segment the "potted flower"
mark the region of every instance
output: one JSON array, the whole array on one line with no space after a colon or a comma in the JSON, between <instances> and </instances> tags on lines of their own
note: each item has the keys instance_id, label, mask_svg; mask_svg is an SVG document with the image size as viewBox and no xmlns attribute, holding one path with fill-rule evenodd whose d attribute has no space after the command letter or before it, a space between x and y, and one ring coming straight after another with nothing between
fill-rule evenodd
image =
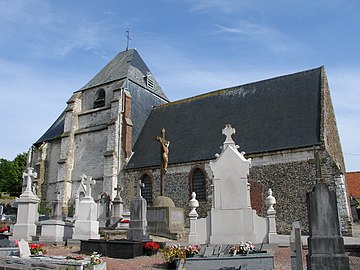
<instances>
[{"instance_id":1,"label":"potted flower","mask_svg":"<svg viewBox=\"0 0 360 270\"><path fill-rule=\"evenodd\" d=\"M192 257L199 253L200 251L201 246L196 244L191 244L193 245L187 245L189 246L185 247L186 255L186 257Z\"/></svg>"},{"instance_id":2,"label":"potted flower","mask_svg":"<svg viewBox=\"0 0 360 270\"><path fill-rule=\"evenodd\" d=\"M45 254L46 254L46 250L44 248L44 244L40 243L41 244L30 243L29 246L31 254L35 256L41 256Z\"/></svg>"},{"instance_id":3,"label":"potted flower","mask_svg":"<svg viewBox=\"0 0 360 270\"><path fill-rule=\"evenodd\" d=\"M169 245L171 246L166 246L164 250L164 254L163 254L167 264L168 269L176 269L177 262L181 259L184 258L185 260L186 256L186 249L181 247L177 245Z\"/></svg>"},{"instance_id":4,"label":"potted flower","mask_svg":"<svg viewBox=\"0 0 360 270\"><path fill-rule=\"evenodd\" d=\"M247 241L245 242L241 241L239 245L232 246L229 251L230 254L234 255L239 254L243 254L256 253L257 251L255 247L252 243L252 242Z\"/></svg>"},{"instance_id":5,"label":"potted flower","mask_svg":"<svg viewBox=\"0 0 360 270\"><path fill-rule=\"evenodd\" d=\"M101 254L98 253L94 251L90 257L90 262L86 265L84 269L89 270L106 270L106 262L102 262L101 258Z\"/></svg>"},{"instance_id":6,"label":"potted flower","mask_svg":"<svg viewBox=\"0 0 360 270\"><path fill-rule=\"evenodd\" d=\"M149 256L153 255L157 253L160 247L158 243L154 242L148 242L144 244L144 248L145 254Z\"/></svg>"}]
</instances>

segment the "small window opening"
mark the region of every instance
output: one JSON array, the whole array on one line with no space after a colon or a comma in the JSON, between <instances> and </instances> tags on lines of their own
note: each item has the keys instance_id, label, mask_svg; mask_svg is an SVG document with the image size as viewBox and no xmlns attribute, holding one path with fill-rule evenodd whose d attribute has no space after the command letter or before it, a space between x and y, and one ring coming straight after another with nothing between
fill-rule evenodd
<instances>
[{"instance_id":1,"label":"small window opening","mask_svg":"<svg viewBox=\"0 0 360 270\"><path fill-rule=\"evenodd\" d=\"M97 97L95 101L94 102L93 109L105 106L105 90L101 88L102 89L99 89L97 93Z\"/></svg>"}]
</instances>

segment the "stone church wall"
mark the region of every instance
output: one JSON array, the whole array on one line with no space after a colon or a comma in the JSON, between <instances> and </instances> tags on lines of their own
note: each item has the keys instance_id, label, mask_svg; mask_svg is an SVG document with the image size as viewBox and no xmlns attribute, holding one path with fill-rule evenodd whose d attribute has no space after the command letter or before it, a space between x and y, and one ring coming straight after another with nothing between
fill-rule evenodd
<instances>
[{"instance_id":1,"label":"stone church wall","mask_svg":"<svg viewBox=\"0 0 360 270\"><path fill-rule=\"evenodd\" d=\"M252 158L252 166L250 170L249 178L252 206L260 216L265 216L266 210L264 202L269 188L273 189L273 194L276 198L277 202L275 209L277 212L277 229L279 234L290 234L292 221L300 221L303 229L304 233L308 233L306 198L306 193L311 191L316 181L316 173L312 147L300 150L286 151L263 154L261 156ZM189 182L191 169L200 164L183 164L182 165L170 166L165 178L165 195L171 197L177 207L184 207L186 220L185 224L189 225L188 215L189 211L188 204L190 197L190 187ZM339 170L331 156L325 151L320 152L322 160L322 169L324 181L330 186L330 188L337 191L342 225L342 231L345 236L351 234L351 224L348 223L348 212L345 202L340 200L344 193L344 191L338 183ZM129 209L129 202L134 193L134 188L135 184L140 178L143 173L147 173L154 178L153 189L154 198L159 195L159 169L149 169L147 170L129 171L123 176L122 183L124 187L123 196L125 203L125 208ZM201 202L198 209L199 217L205 217L211 208L212 200L211 196L212 192L211 186L213 178L208 161L200 165L207 174L207 182L206 186L207 194L207 202Z\"/></svg>"},{"instance_id":2,"label":"stone church wall","mask_svg":"<svg viewBox=\"0 0 360 270\"><path fill-rule=\"evenodd\" d=\"M74 167L72 173L71 180L80 180L82 173L88 175L95 179L96 178L102 178L104 170L104 154L106 150L107 136L107 129L106 129L95 132L91 132L79 134L75 135L75 143L76 147L74 151L74 160L78 162Z\"/></svg>"},{"instance_id":3,"label":"stone church wall","mask_svg":"<svg viewBox=\"0 0 360 270\"><path fill-rule=\"evenodd\" d=\"M198 167L202 168L206 175L206 179L207 201L199 201L200 206L198 209L199 218L205 217L211 208L211 195L212 173L208 164L208 163L197 164L187 164L175 166L170 166L165 176L165 195L171 198L174 202L176 207L184 208L186 225L189 225L188 215L190 211L188 205L191 198L190 183L190 172L194 167ZM135 192L134 186L139 180L142 174L146 173L153 178L153 199L160 195L160 169L147 169L149 170L129 171L126 172L122 180L122 184L124 188L122 195L124 202L124 209L129 209L129 205L131 198Z\"/></svg>"},{"instance_id":4,"label":"stone church wall","mask_svg":"<svg viewBox=\"0 0 360 270\"><path fill-rule=\"evenodd\" d=\"M79 131L86 128L94 127L102 125L107 125L109 121L110 117L110 107L104 107L96 109L95 109L81 113L79 114L78 119L78 129Z\"/></svg>"}]
</instances>

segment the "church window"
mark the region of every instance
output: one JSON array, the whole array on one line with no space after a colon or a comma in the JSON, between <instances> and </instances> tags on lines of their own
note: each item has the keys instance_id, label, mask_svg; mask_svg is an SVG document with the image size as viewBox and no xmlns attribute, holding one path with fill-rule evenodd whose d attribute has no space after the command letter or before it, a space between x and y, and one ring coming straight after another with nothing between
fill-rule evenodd
<instances>
[{"instance_id":1,"label":"church window","mask_svg":"<svg viewBox=\"0 0 360 270\"><path fill-rule=\"evenodd\" d=\"M206 199L206 179L205 174L202 169L198 168L195 168L192 173L191 176L191 192L189 193L195 192L196 194L196 199L199 201L205 201Z\"/></svg>"},{"instance_id":2,"label":"church window","mask_svg":"<svg viewBox=\"0 0 360 270\"><path fill-rule=\"evenodd\" d=\"M141 190L142 197L146 200L148 204L151 204L153 200L152 191L152 181L151 177L147 174L144 174L141 178L141 180L144 185Z\"/></svg>"},{"instance_id":3,"label":"church window","mask_svg":"<svg viewBox=\"0 0 360 270\"><path fill-rule=\"evenodd\" d=\"M101 88L102 89L99 89L96 96L96 100L94 102L93 107L94 109L97 108L105 106L105 90Z\"/></svg>"}]
</instances>

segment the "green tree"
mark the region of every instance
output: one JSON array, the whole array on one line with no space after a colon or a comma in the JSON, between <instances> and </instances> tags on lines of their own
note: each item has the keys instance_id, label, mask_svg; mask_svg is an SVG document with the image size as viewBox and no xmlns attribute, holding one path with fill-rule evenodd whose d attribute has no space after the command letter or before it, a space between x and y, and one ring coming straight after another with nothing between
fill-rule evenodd
<instances>
[{"instance_id":1,"label":"green tree","mask_svg":"<svg viewBox=\"0 0 360 270\"><path fill-rule=\"evenodd\" d=\"M18 154L15 159L11 161L1 158L0 161L0 190L3 192L7 192L11 194L16 196L21 194L22 186L22 175L26 167L27 157L27 153L23 152L25 153Z\"/></svg>"}]
</instances>

